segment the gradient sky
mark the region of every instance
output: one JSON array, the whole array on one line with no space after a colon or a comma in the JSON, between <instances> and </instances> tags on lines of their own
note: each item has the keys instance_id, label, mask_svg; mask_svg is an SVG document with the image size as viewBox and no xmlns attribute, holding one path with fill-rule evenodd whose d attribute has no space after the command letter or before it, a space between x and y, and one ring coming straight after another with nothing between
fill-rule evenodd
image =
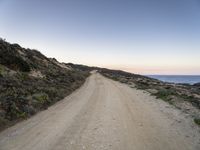
<instances>
[{"instance_id":1,"label":"gradient sky","mask_svg":"<svg viewBox=\"0 0 200 150\"><path fill-rule=\"evenodd\" d=\"M0 37L4 38L9 42L14 43L18 43L22 46L28 48L37 49L49 57L54 57L58 60L64 62L70 62L95 66L107 67L111 68L124 70L142 74L200 74L200 0L0 0Z\"/></svg>"}]
</instances>

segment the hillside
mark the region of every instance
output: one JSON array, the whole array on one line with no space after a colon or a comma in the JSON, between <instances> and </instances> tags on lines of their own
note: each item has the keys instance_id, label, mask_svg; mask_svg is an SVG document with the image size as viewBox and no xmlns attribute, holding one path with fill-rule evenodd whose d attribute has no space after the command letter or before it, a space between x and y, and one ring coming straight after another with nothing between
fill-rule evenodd
<instances>
[{"instance_id":1,"label":"hillside","mask_svg":"<svg viewBox=\"0 0 200 150\"><path fill-rule=\"evenodd\" d=\"M11 44L1 39L0 42L0 130L8 126L13 124L18 121L29 117L33 115L39 111L45 109L49 106L62 99L73 91L81 86L89 75L88 71L78 71L69 67L53 58L48 58L36 50L27 49L23 48L17 44Z\"/></svg>"},{"instance_id":2,"label":"hillside","mask_svg":"<svg viewBox=\"0 0 200 150\"><path fill-rule=\"evenodd\" d=\"M60 63L54 58L48 58L36 50L23 48L17 44L11 44L1 39L0 42L0 129L3 129L19 121L27 118L42 110L47 109L51 105L65 97L81 86L89 75L89 71L96 70L103 75L114 80L127 84L133 88L145 90L160 99L162 99L189 114L194 118L195 122L200 123L200 91L199 84L192 85L167 83L154 79L140 75L122 71L120 70L113 70L104 68L94 67L69 63Z\"/></svg>"},{"instance_id":3,"label":"hillside","mask_svg":"<svg viewBox=\"0 0 200 150\"><path fill-rule=\"evenodd\" d=\"M0 149L5 150L43 150L86 149L90 150L114 149L123 149L132 150L133 147L138 150L153 150L158 149L189 150L199 150L200 148L200 113L200 89L199 84L192 85L168 83L140 75L119 70L113 70L105 68L85 66L86 65L67 63L60 63L54 58L48 58L36 50L27 49L23 48L17 44L12 44L0 39L0 131ZM72 92L78 88L77 92ZM36 112L43 111L40 113Z\"/></svg>"}]
</instances>

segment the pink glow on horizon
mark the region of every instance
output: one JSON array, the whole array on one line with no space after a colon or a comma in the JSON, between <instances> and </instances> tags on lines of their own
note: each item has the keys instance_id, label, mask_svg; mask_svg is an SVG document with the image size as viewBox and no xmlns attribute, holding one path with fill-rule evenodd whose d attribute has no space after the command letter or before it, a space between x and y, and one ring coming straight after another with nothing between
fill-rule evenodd
<instances>
[{"instance_id":1,"label":"pink glow on horizon","mask_svg":"<svg viewBox=\"0 0 200 150\"><path fill-rule=\"evenodd\" d=\"M136 66L133 67L129 66L131 67L126 66L128 67L122 66L105 66L111 69L121 70L137 74L148 75L200 75L198 71L200 70L200 68L196 67L192 67L188 68L184 67L177 67L179 66L173 67L160 67L156 66L154 67L144 66L140 67ZM187 73L190 72L190 74Z\"/></svg>"}]
</instances>

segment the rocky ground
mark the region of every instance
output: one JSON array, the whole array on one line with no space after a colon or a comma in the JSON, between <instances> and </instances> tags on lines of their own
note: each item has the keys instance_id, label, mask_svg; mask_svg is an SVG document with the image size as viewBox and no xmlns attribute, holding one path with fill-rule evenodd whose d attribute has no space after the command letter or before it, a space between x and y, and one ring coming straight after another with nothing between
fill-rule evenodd
<instances>
[{"instance_id":1,"label":"rocky ground","mask_svg":"<svg viewBox=\"0 0 200 150\"><path fill-rule=\"evenodd\" d=\"M49 106L62 99L73 91L81 86L84 82L89 73L88 71L79 71L72 68L63 63L59 62L55 59L48 58L36 50L27 49L23 48L17 44L11 44L1 39L0 42L0 130L1 130L19 121L20 120L25 119L33 115L39 111L45 109Z\"/></svg>"}]
</instances>

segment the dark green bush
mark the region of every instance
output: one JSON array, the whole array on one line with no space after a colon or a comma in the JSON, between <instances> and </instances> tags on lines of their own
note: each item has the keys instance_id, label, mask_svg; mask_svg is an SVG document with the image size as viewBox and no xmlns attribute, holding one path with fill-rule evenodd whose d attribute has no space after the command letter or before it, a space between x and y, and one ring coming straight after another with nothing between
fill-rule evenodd
<instances>
[{"instance_id":1,"label":"dark green bush","mask_svg":"<svg viewBox=\"0 0 200 150\"><path fill-rule=\"evenodd\" d=\"M166 101L170 101L171 100L170 96L175 95L176 95L176 92L174 90L168 89L159 89L157 93L153 94L154 96L155 94L156 98L162 99Z\"/></svg>"},{"instance_id":2,"label":"dark green bush","mask_svg":"<svg viewBox=\"0 0 200 150\"><path fill-rule=\"evenodd\" d=\"M194 118L194 122L198 125L200 126L200 118Z\"/></svg>"}]
</instances>

